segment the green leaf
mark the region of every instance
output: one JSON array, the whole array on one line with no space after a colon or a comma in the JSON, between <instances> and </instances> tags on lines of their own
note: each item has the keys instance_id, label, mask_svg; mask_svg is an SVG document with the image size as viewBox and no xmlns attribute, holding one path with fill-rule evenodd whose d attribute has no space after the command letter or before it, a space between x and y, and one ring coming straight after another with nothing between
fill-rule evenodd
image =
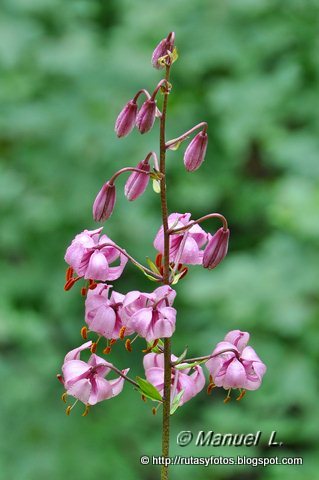
<instances>
[{"instance_id":1,"label":"green leaf","mask_svg":"<svg viewBox=\"0 0 319 480\"><path fill-rule=\"evenodd\" d=\"M177 47L175 46L173 50L173 51L170 56L171 60L172 63L176 62L179 56L178 53Z\"/></svg>"},{"instance_id":2,"label":"green leaf","mask_svg":"<svg viewBox=\"0 0 319 480\"><path fill-rule=\"evenodd\" d=\"M174 276L174 278L172 282L172 285L176 285L180 279L184 272L183 270L182 272L181 272Z\"/></svg>"},{"instance_id":3,"label":"green leaf","mask_svg":"<svg viewBox=\"0 0 319 480\"><path fill-rule=\"evenodd\" d=\"M189 364L185 363L187 364L176 365L174 368L178 370L183 370L197 366L203 363L208 360L203 360L195 362Z\"/></svg>"},{"instance_id":4,"label":"green leaf","mask_svg":"<svg viewBox=\"0 0 319 480\"><path fill-rule=\"evenodd\" d=\"M162 402L162 398L160 394L156 388L150 383L147 380L137 376L136 380L139 386L141 393L148 398L149 398L155 401L159 401Z\"/></svg>"},{"instance_id":5,"label":"green leaf","mask_svg":"<svg viewBox=\"0 0 319 480\"><path fill-rule=\"evenodd\" d=\"M160 274L160 273L157 267L152 260L148 257L146 257L146 260L150 268L154 273L159 274Z\"/></svg>"},{"instance_id":6,"label":"green leaf","mask_svg":"<svg viewBox=\"0 0 319 480\"><path fill-rule=\"evenodd\" d=\"M178 149L182 143L182 139L181 141L176 141L178 142L174 143L168 147L168 149L174 151L178 150Z\"/></svg>"},{"instance_id":7,"label":"green leaf","mask_svg":"<svg viewBox=\"0 0 319 480\"><path fill-rule=\"evenodd\" d=\"M188 348L186 345L186 347L181 355L176 359L174 363L176 362L177 364L181 363L186 356L187 354Z\"/></svg>"},{"instance_id":8,"label":"green leaf","mask_svg":"<svg viewBox=\"0 0 319 480\"><path fill-rule=\"evenodd\" d=\"M185 389L182 389L174 398L171 408L170 413L170 415L173 415L177 409L180 405L179 404L182 396L183 396Z\"/></svg>"}]
</instances>

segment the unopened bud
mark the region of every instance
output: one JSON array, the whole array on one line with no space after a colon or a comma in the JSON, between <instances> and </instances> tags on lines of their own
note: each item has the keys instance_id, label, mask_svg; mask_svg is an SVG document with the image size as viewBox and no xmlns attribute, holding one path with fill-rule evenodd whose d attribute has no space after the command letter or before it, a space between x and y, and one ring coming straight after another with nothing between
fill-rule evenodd
<instances>
[{"instance_id":1,"label":"unopened bud","mask_svg":"<svg viewBox=\"0 0 319 480\"><path fill-rule=\"evenodd\" d=\"M136 120L136 125L140 132L141 133L143 134L149 131L153 126L155 120L156 112L156 101L152 99L147 99L142 105L138 113Z\"/></svg>"},{"instance_id":2,"label":"unopened bud","mask_svg":"<svg viewBox=\"0 0 319 480\"><path fill-rule=\"evenodd\" d=\"M159 69L164 67L164 66L159 60L163 57L173 52L174 46L174 36L171 32L167 38L163 39L156 47L153 52L152 57L152 64L154 68Z\"/></svg>"},{"instance_id":3,"label":"unopened bud","mask_svg":"<svg viewBox=\"0 0 319 480\"><path fill-rule=\"evenodd\" d=\"M94 220L98 222L107 220L111 215L113 211L116 198L116 192L115 185L108 182L106 182L101 189L95 199L93 206L93 216Z\"/></svg>"},{"instance_id":4,"label":"unopened bud","mask_svg":"<svg viewBox=\"0 0 319 480\"><path fill-rule=\"evenodd\" d=\"M131 132L134 127L136 121L137 111L137 104L134 100L130 100L124 107L118 116L115 125L115 132L119 138L127 136Z\"/></svg>"},{"instance_id":5,"label":"unopened bud","mask_svg":"<svg viewBox=\"0 0 319 480\"><path fill-rule=\"evenodd\" d=\"M185 152L184 157L184 163L186 170L191 171L195 171L200 167L204 160L207 148L208 139L207 132L202 131L197 134L189 144Z\"/></svg>"},{"instance_id":6,"label":"unopened bud","mask_svg":"<svg viewBox=\"0 0 319 480\"><path fill-rule=\"evenodd\" d=\"M146 189L149 182L149 178L150 166L147 159L143 161L139 162L136 168L145 171L145 173L136 172L132 172L127 181L125 185L125 190L124 188L125 195L129 201L133 201L143 194Z\"/></svg>"},{"instance_id":7,"label":"unopened bud","mask_svg":"<svg viewBox=\"0 0 319 480\"><path fill-rule=\"evenodd\" d=\"M221 227L213 236L209 234L209 238L208 243L204 251L203 260L203 268L213 269L223 260L227 253L230 233L229 229L225 230Z\"/></svg>"}]
</instances>

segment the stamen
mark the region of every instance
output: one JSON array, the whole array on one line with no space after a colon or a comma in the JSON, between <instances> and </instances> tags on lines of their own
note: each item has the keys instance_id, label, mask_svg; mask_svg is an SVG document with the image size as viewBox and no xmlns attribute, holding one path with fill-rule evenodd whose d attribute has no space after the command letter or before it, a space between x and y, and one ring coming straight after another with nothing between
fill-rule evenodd
<instances>
[{"instance_id":1,"label":"stamen","mask_svg":"<svg viewBox=\"0 0 319 480\"><path fill-rule=\"evenodd\" d=\"M89 284L88 288L91 290L95 289L97 287L97 283L93 280L91 279L89 280Z\"/></svg>"},{"instance_id":2,"label":"stamen","mask_svg":"<svg viewBox=\"0 0 319 480\"><path fill-rule=\"evenodd\" d=\"M128 352L132 352L132 350L131 343L132 343L130 339L128 338L125 342L125 347Z\"/></svg>"},{"instance_id":3,"label":"stamen","mask_svg":"<svg viewBox=\"0 0 319 480\"><path fill-rule=\"evenodd\" d=\"M82 287L81 292L81 294L84 298L86 296L87 292L87 288L86 287Z\"/></svg>"},{"instance_id":4,"label":"stamen","mask_svg":"<svg viewBox=\"0 0 319 480\"><path fill-rule=\"evenodd\" d=\"M84 417L88 415L90 409L90 405L88 404L86 404L85 409L82 415L82 417Z\"/></svg>"},{"instance_id":5,"label":"stamen","mask_svg":"<svg viewBox=\"0 0 319 480\"><path fill-rule=\"evenodd\" d=\"M119 337L122 341L124 339L126 328L124 325L123 328L122 326L119 332Z\"/></svg>"},{"instance_id":6,"label":"stamen","mask_svg":"<svg viewBox=\"0 0 319 480\"><path fill-rule=\"evenodd\" d=\"M141 395L141 399L145 402L147 401L146 397L144 396L146 395Z\"/></svg>"},{"instance_id":7,"label":"stamen","mask_svg":"<svg viewBox=\"0 0 319 480\"><path fill-rule=\"evenodd\" d=\"M72 278L67 281L64 286L64 290L67 291L71 289L76 282L82 278L83 277L75 277L77 278Z\"/></svg>"},{"instance_id":8,"label":"stamen","mask_svg":"<svg viewBox=\"0 0 319 480\"><path fill-rule=\"evenodd\" d=\"M67 396L68 396L67 392L64 392L61 397L62 400L65 404L67 401Z\"/></svg>"},{"instance_id":9,"label":"stamen","mask_svg":"<svg viewBox=\"0 0 319 480\"><path fill-rule=\"evenodd\" d=\"M211 374L209 376L209 383L213 383L213 378Z\"/></svg>"},{"instance_id":10,"label":"stamen","mask_svg":"<svg viewBox=\"0 0 319 480\"><path fill-rule=\"evenodd\" d=\"M207 388L207 394L210 395L213 389L217 387L216 386L213 382L209 384Z\"/></svg>"},{"instance_id":11,"label":"stamen","mask_svg":"<svg viewBox=\"0 0 319 480\"><path fill-rule=\"evenodd\" d=\"M224 402L225 404L231 401L231 397L230 395L231 391L231 387L228 391L226 398L225 397Z\"/></svg>"},{"instance_id":12,"label":"stamen","mask_svg":"<svg viewBox=\"0 0 319 480\"><path fill-rule=\"evenodd\" d=\"M57 374L56 376L58 380L59 380L62 385L64 385L63 376L61 374Z\"/></svg>"},{"instance_id":13,"label":"stamen","mask_svg":"<svg viewBox=\"0 0 319 480\"><path fill-rule=\"evenodd\" d=\"M185 277L188 272L188 267L184 267L184 269L180 277L180 280Z\"/></svg>"},{"instance_id":14,"label":"stamen","mask_svg":"<svg viewBox=\"0 0 319 480\"><path fill-rule=\"evenodd\" d=\"M162 263L162 256L163 258L162 254L158 253L160 254L157 254L155 261L156 266L159 268L161 267Z\"/></svg>"},{"instance_id":15,"label":"stamen","mask_svg":"<svg viewBox=\"0 0 319 480\"><path fill-rule=\"evenodd\" d=\"M244 389L240 389L240 393L238 397L237 396L236 401L240 401L245 395L246 394L246 390Z\"/></svg>"},{"instance_id":16,"label":"stamen","mask_svg":"<svg viewBox=\"0 0 319 480\"><path fill-rule=\"evenodd\" d=\"M66 412L65 412L67 416L69 416L71 412L71 411L77 403L78 402L78 398L73 404L74 405L69 406L66 408Z\"/></svg>"},{"instance_id":17,"label":"stamen","mask_svg":"<svg viewBox=\"0 0 319 480\"><path fill-rule=\"evenodd\" d=\"M110 346L114 345L117 341L116 339L111 339L110 342Z\"/></svg>"},{"instance_id":18,"label":"stamen","mask_svg":"<svg viewBox=\"0 0 319 480\"><path fill-rule=\"evenodd\" d=\"M152 349L154 349L157 345L159 341L159 339L155 339L152 345L147 348L141 351L144 353L148 353L152 351Z\"/></svg>"},{"instance_id":19,"label":"stamen","mask_svg":"<svg viewBox=\"0 0 319 480\"><path fill-rule=\"evenodd\" d=\"M156 415L157 413L157 411L161 404L160 403L156 406L158 407L153 407L152 410L153 415Z\"/></svg>"},{"instance_id":20,"label":"stamen","mask_svg":"<svg viewBox=\"0 0 319 480\"><path fill-rule=\"evenodd\" d=\"M72 278L73 274L74 271L72 267L68 267L66 271L66 282L70 280Z\"/></svg>"},{"instance_id":21,"label":"stamen","mask_svg":"<svg viewBox=\"0 0 319 480\"><path fill-rule=\"evenodd\" d=\"M104 354L109 354L111 352L111 348L112 347L108 346L104 348L103 353Z\"/></svg>"},{"instance_id":22,"label":"stamen","mask_svg":"<svg viewBox=\"0 0 319 480\"><path fill-rule=\"evenodd\" d=\"M86 326L83 326L81 329L81 335L84 340L87 340L87 336L88 330Z\"/></svg>"}]
</instances>

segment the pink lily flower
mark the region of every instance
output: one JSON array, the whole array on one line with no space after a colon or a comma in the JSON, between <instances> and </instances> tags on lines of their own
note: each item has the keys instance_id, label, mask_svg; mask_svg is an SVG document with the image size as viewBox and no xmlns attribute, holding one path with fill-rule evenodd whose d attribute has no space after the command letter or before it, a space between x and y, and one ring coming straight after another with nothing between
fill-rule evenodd
<instances>
[{"instance_id":1,"label":"pink lily flower","mask_svg":"<svg viewBox=\"0 0 319 480\"><path fill-rule=\"evenodd\" d=\"M63 376L62 381L68 395L75 397L86 405L94 405L99 402L116 396L122 391L125 379L121 376L113 380L107 380L104 378L111 370L113 365L97 355L92 354L87 362L80 360L80 355L81 351L91 348L92 342L90 341L69 352L65 357L62 369ZM121 372L125 375L130 369L126 369Z\"/></svg>"},{"instance_id":2,"label":"pink lily flower","mask_svg":"<svg viewBox=\"0 0 319 480\"><path fill-rule=\"evenodd\" d=\"M266 367L252 347L247 346L249 339L249 333L238 330L233 330L226 335L223 341L218 343L211 355L217 355L210 359L205 363L210 373L216 386L226 389L235 388L240 388L250 390L255 390L259 388L261 384L263 376L266 371ZM229 349L229 353L224 351Z\"/></svg>"},{"instance_id":3,"label":"pink lily flower","mask_svg":"<svg viewBox=\"0 0 319 480\"><path fill-rule=\"evenodd\" d=\"M94 290L88 290L87 297L85 303L85 320L90 330L99 334L108 339L119 339L121 328L125 327L125 334L129 335L133 333L132 329L128 328L125 322L123 322L122 314L124 295L114 291L113 291L109 299L109 293L112 286L104 284L98 284Z\"/></svg>"},{"instance_id":4,"label":"pink lily flower","mask_svg":"<svg viewBox=\"0 0 319 480\"><path fill-rule=\"evenodd\" d=\"M166 285L156 289L153 293L149 294L136 291L129 292L125 297L123 304L123 315L126 320L128 327L150 342L154 341L159 338L164 338L171 337L175 329L176 315L176 311L172 306L176 293L171 287Z\"/></svg>"},{"instance_id":5,"label":"pink lily flower","mask_svg":"<svg viewBox=\"0 0 319 480\"><path fill-rule=\"evenodd\" d=\"M74 270L78 276L87 279L91 279L103 281L111 281L120 277L127 262L127 257L111 245L117 246L107 235L100 236L103 227L92 231L86 230L75 236L71 244L67 249L64 259ZM110 264L119 259L120 263L118 266L111 267ZM112 246L102 246L107 243Z\"/></svg>"},{"instance_id":6,"label":"pink lily flower","mask_svg":"<svg viewBox=\"0 0 319 480\"><path fill-rule=\"evenodd\" d=\"M180 370L173 367L171 377L171 403L173 403L175 397L183 390L185 390L180 400L180 406L195 396L205 387L205 378L203 370L200 366L197 366L193 368L193 373L190 374L191 368ZM164 389L164 355L162 354L148 353L150 354L145 355L143 361L146 377L146 378L159 392L162 396ZM171 359L173 362L177 360L176 356L172 354Z\"/></svg>"},{"instance_id":7,"label":"pink lily flower","mask_svg":"<svg viewBox=\"0 0 319 480\"><path fill-rule=\"evenodd\" d=\"M197 224L190 228L187 232L183 232L179 234L170 235L170 253L169 258L171 262L196 265L194 264L201 264L203 259L203 250L201 249L206 243L208 239L208 234ZM190 222L191 213L182 214L178 213L174 213L168 216L168 226L175 229L182 228ZM162 255L164 252L164 242L163 225L159 230L154 241L154 246ZM185 241L183 241L185 235L187 235Z\"/></svg>"}]
</instances>

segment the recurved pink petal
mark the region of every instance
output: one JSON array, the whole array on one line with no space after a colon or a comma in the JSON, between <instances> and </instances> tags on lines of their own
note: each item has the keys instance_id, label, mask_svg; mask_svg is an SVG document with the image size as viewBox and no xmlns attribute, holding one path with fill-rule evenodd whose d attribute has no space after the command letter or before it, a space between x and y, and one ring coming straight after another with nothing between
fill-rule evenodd
<instances>
[{"instance_id":1,"label":"recurved pink petal","mask_svg":"<svg viewBox=\"0 0 319 480\"><path fill-rule=\"evenodd\" d=\"M64 361L65 362L69 361L70 360L78 360L80 357L80 352L87 349L91 347L92 343L92 341L89 341L72 350L65 356Z\"/></svg>"},{"instance_id":2,"label":"recurved pink petal","mask_svg":"<svg viewBox=\"0 0 319 480\"><path fill-rule=\"evenodd\" d=\"M151 325L153 313L153 309L151 308L144 308L139 310L135 313L133 315L131 318L130 327L131 327L141 336L145 338L147 337L148 331Z\"/></svg>"},{"instance_id":3,"label":"recurved pink petal","mask_svg":"<svg viewBox=\"0 0 319 480\"><path fill-rule=\"evenodd\" d=\"M88 364L80 360L69 360L64 363L62 367L62 371L66 388L70 385L69 384L73 383L78 379L85 375L89 372L89 369Z\"/></svg>"},{"instance_id":4,"label":"recurved pink petal","mask_svg":"<svg viewBox=\"0 0 319 480\"><path fill-rule=\"evenodd\" d=\"M92 388L91 382L87 379L81 379L72 385L68 388L66 393L78 399L85 404L87 404L89 400L90 395Z\"/></svg>"},{"instance_id":5,"label":"recurved pink petal","mask_svg":"<svg viewBox=\"0 0 319 480\"><path fill-rule=\"evenodd\" d=\"M154 387L158 389L160 393L163 389L164 383L164 370L161 368L157 367L153 367L146 370L146 378Z\"/></svg>"},{"instance_id":6,"label":"recurved pink petal","mask_svg":"<svg viewBox=\"0 0 319 480\"><path fill-rule=\"evenodd\" d=\"M116 321L116 315L113 309L107 305L102 305L96 312L92 319L87 323L91 331L98 333L106 338L112 338L113 333Z\"/></svg>"},{"instance_id":7,"label":"recurved pink petal","mask_svg":"<svg viewBox=\"0 0 319 480\"><path fill-rule=\"evenodd\" d=\"M109 272L108 270L107 278L103 279L100 280L104 281L107 280L112 281L118 279L121 275L123 271L128 260L126 256L122 254L121 253L119 257L120 261L120 265L115 267L109 267Z\"/></svg>"},{"instance_id":8,"label":"recurved pink petal","mask_svg":"<svg viewBox=\"0 0 319 480\"><path fill-rule=\"evenodd\" d=\"M111 380L108 382L111 384L112 388L112 397L117 396L123 389L124 384L125 380L123 377L118 377L117 379ZM122 373L126 376L130 369L128 368L124 370L122 370Z\"/></svg>"},{"instance_id":9,"label":"recurved pink petal","mask_svg":"<svg viewBox=\"0 0 319 480\"><path fill-rule=\"evenodd\" d=\"M219 342L211 354L215 356L221 354L225 355L224 358L228 358L227 356L228 354L230 355L229 359L232 356L236 355L236 352L239 356L239 352L236 346L232 343L228 341L221 341L223 342Z\"/></svg>"},{"instance_id":10,"label":"recurved pink petal","mask_svg":"<svg viewBox=\"0 0 319 480\"><path fill-rule=\"evenodd\" d=\"M243 366L237 359L233 359L229 365L226 371L223 382L223 386L225 389L234 388L244 388L246 381L246 374L245 370Z\"/></svg>"},{"instance_id":11,"label":"recurved pink petal","mask_svg":"<svg viewBox=\"0 0 319 480\"><path fill-rule=\"evenodd\" d=\"M88 266L86 270L84 278L87 279L92 279L104 281L108 279L109 266L107 260L103 254L103 253L96 251L91 255Z\"/></svg>"},{"instance_id":12,"label":"recurved pink petal","mask_svg":"<svg viewBox=\"0 0 319 480\"><path fill-rule=\"evenodd\" d=\"M241 353L244 348L245 348L249 340L250 336L248 332L243 332L239 330L234 330L230 332L225 336L224 340L227 342L233 343Z\"/></svg>"},{"instance_id":13,"label":"recurved pink petal","mask_svg":"<svg viewBox=\"0 0 319 480\"><path fill-rule=\"evenodd\" d=\"M248 346L244 348L240 356L241 360L246 361L254 362L258 362L262 363L262 362L259 356L258 356L253 348L249 346Z\"/></svg>"},{"instance_id":14,"label":"recurved pink petal","mask_svg":"<svg viewBox=\"0 0 319 480\"><path fill-rule=\"evenodd\" d=\"M90 405L94 405L99 402L107 399L111 397L112 397L112 387L110 384L110 382L103 378L98 376L95 376L92 380L92 387L88 402Z\"/></svg>"}]
</instances>

